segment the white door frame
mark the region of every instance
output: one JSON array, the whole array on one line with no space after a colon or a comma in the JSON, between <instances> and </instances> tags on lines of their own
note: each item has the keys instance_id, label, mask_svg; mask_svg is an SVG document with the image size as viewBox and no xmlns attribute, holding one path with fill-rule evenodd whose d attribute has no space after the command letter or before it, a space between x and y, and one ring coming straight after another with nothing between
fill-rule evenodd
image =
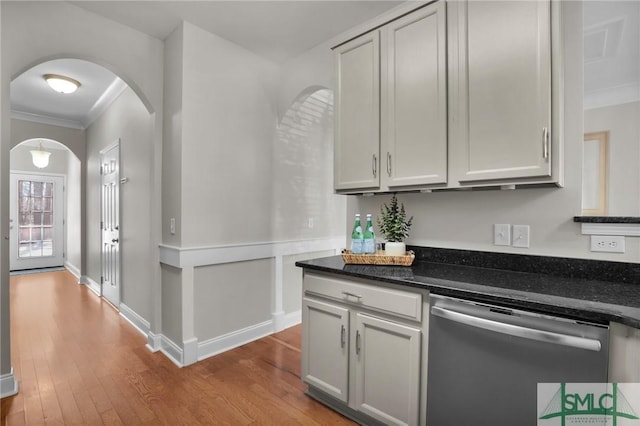
<instances>
[{"instance_id":1,"label":"white door frame","mask_svg":"<svg viewBox=\"0 0 640 426\"><path fill-rule=\"evenodd\" d=\"M100 249L101 257L101 295L119 310L121 295L121 277L120 222L121 215L120 192L120 139L100 151L100 174L101 178L100 191L100 215L101 245Z\"/></svg>"},{"instance_id":2,"label":"white door frame","mask_svg":"<svg viewBox=\"0 0 640 426\"><path fill-rule=\"evenodd\" d=\"M21 270L63 266L65 261L66 239L65 227L66 223L66 176L61 174L20 171L16 170L10 172L10 254L10 270ZM28 180L50 182L54 183L53 208L53 255L29 258L20 258L18 248L18 230L19 226L18 209L18 197L17 184L18 180Z\"/></svg>"}]
</instances>

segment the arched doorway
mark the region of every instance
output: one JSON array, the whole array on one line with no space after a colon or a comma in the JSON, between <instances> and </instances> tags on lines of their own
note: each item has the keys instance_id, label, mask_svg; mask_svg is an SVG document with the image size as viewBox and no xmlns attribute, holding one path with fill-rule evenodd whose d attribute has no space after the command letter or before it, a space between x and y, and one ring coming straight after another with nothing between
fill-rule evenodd
<instances>
[{"instance_id":1,"label":"arched doorway","mask_svg":"<svg viewBox=\"0 0 640 426\"><path fill-rule=\"evenodd\" d=\"M17 146L26 139L61 141L78 158L80 181L76 194L79 200L71 205L79 211L67 219L65 229L80 240L80 244L65 246L65 267L78 276L80 284L85 284L98 295L104 295L103 287L107 284L104 264L106 259L113 259L113 245L118 244L119 258L127 258L114 263L119 270L110 269L109 277L117 276L117 289L108 288L118 297L108 297L114 306L143 325L140 329L149 329L150 303L153 281L149 278L153 260L155 209L157 191L153 185L158 168L159 157L155 155L157 143L157 129L156 114L151 111L149 103L112 71L99 64L75 58L61 58L38 63L13 79L11 83L11 146ZM112 225L120 231L121 238L106 237L102 229L106 224L103 208L105 204L102 194L105 150L115 144L120 145L120 155L108 162L117 161L121 178L108 184L118 187L120 222ZM49 74L58 74L75 80L81 84L73 94L60 94L48 87L44 77ZM132 284L126 298L124 294L127 282ZM141 268L141 264L150 265L149 269ZM77 255L71 262L70 255ZM21 152L19 145L15 152ZM77 251L67 250L79 247ZM109 248L109 256L104 255Z\"/></svg>"},{"instance_id":2,"label":"arched doorway","mask_svg":"<svg viewBox=\"0 0 640 426\"><path fill-rule=\"evenodd\" d=\"M80 272L82 245L80 229L82 221L81 208L81 160L61 142L45 138L26 139L11 149L10 164L11 168L10 209L10 268L12 272L64 266L79 278ZM48 163L45 167L36 167L31 150L49 152Z\"/></svg>"}]
</instances>

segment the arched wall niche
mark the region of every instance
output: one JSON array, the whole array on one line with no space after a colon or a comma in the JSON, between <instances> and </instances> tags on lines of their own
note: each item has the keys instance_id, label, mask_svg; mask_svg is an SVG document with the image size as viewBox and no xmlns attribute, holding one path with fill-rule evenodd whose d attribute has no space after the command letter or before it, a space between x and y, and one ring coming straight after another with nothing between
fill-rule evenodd
<instances>
[{"instance_id":1,"label":"arched wall niche","mask_svg":"<svg viewBox=\"0 0 640 426\"><path fill-rule=\"evenodd\" d=\"M324 86L312 85L302 90L284 113L277 130L274 151L274 183L273 192L274 198L273 233L276 240L332 237L341 234L346 210L345 197L333 193L333 128L334 118L333 91Z\"/></svg>"}]
</instances>

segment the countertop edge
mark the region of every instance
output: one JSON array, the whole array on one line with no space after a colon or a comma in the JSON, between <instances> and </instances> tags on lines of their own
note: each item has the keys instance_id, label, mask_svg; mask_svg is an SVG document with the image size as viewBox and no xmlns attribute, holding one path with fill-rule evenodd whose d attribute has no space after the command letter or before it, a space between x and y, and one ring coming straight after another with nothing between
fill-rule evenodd
<instances>
[{"instance_id":1,"label":"countertop edge","mask_svg":"<svg viewBox=\"0 0 640 426\"><path fill-rule=\"evenodd\" d=\"M428 290L432 293L489 303L501 303L509 305L515 308L527 309L546 313L572 317L583 320L596 322L613 321L631 327L640 329L640 308L616 305L574 298L569 298L532 292L525 292L514 290L510 292L502 288L479 284L434 278L427 283L396 277L383 277L374 275L341 270L333 268L310 264L299 260L295 265L304 269L329 273L336 275L346 276ZM478 288L471 290L462 286L473 286Z\"/></svg>"}]
</instances>

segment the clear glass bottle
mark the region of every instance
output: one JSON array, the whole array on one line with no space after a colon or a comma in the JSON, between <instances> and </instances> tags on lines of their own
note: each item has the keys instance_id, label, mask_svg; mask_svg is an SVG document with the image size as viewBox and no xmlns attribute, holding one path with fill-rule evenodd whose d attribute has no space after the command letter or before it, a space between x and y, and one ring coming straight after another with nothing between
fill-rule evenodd
<instances>
[{"instance_id":1,"label":"clear glass bottle","mask_svg":"<svg viewBox=\"0 0 640 426\"><path fill-rule=\"evenodd\" d=\"M364 236L362 231L362 227L360 218L360 214L355 214L355 220L351 238L351 252L355 254L359 254L363 253L364 240Z\"/></svg>"},{"instance_id":2,"label":"clear glass bottle","mask_svg":"<svg viewBox=\"0 0 640 426\"><path fill-rule=\"evenodd\" d=\"M364 240L363 252L366 253L375 254L376 251L375 236L374 230L372 222L372 215L367 213L366 218L366 225L363 236Z\"/></svg>"}]
</instances>

